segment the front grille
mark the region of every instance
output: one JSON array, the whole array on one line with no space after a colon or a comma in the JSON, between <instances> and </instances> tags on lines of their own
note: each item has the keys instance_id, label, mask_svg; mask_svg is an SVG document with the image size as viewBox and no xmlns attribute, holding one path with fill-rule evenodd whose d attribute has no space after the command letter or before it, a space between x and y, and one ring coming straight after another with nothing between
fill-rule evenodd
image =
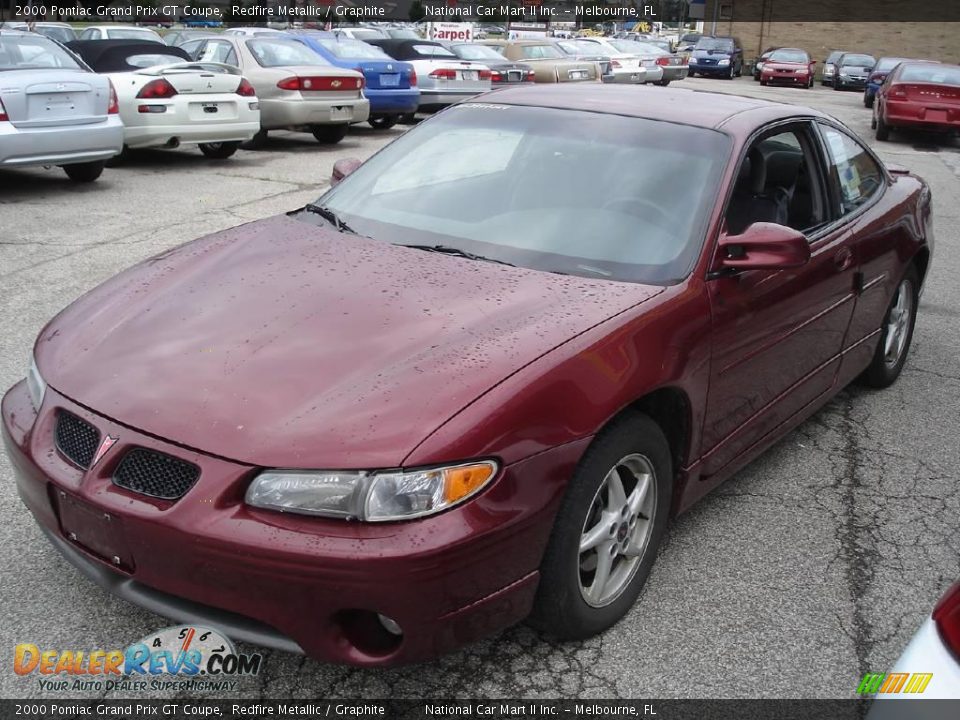
<instances>
[{"instance_id":1,"label":"front grille","mask_svg":"<svg viewBox=\"0 0 960 720\"><path fill-rule=\"evenodd\" d=\"M68 412L61 410L58 414L55 432L55 440L56 446L63 455L82 468L87 469L94 458L99 442L100 434L94 426Z\"/></svg>"},{"instance_id":2,"label":"front grille","mask_svg":"<svg viewBox=\"0 0 960 720\"><path fill-rule=\"evenodd\" d=\"M114 484L138 493L158 498L172 500L180 498L191 488L199 477L200 471L196 465L159 452L140 447L136 447L129 450L122 458L115 472L113 479Z\"/></svg>"}]
</instances>

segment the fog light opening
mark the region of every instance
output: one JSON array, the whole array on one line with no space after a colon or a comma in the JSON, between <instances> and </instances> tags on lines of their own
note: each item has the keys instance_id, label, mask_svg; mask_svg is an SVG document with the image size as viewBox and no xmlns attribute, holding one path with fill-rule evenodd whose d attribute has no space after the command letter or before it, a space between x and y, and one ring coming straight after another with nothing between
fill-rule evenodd
<instances>
[{"instance_id":1,"label":"fog light opening","mask_svg":"<svg viewBox=\"0 0 960 720\"><path fill-rule=\"evenodd\" d=\"M387 631L393 635L400 637L403 635L402 629L396 621L389 617L378 613L377 616L381 624Z\"/></svg>"}]
</instances>

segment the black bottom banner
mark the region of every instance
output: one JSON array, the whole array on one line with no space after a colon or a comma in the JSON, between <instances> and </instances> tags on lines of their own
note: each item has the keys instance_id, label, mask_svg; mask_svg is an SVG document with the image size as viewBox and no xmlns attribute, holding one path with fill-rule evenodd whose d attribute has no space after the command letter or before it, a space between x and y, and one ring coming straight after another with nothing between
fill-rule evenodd
<instances>
[{"instance_id":1,"label":"black bottom banner","mask_svg":"<svg viewBox=\"0 0 960 720\"><path fill-rule=\"evenodd\" d=\"M0 700L0 718L34 720L58 718L63 720L117 718L199 719L220 718L482 718L644 718L650 720L882 720L957 720L960 716L960 700L886 699L874 702L866 700L512 700L379 700L357 701L301 700L85 700Z\"/></svg>"}]
</instances>

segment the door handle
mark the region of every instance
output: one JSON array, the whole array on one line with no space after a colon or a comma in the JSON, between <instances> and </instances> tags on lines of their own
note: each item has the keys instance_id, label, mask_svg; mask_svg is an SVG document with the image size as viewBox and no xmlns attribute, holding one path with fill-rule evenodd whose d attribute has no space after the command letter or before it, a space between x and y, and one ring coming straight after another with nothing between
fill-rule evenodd
<instances>
[{"instance_id":1,"label":"door handle","mask_svg":"<svg viewBox=\"0 0 960 720\"><path fill-rule=\"evenodd\" d=\"M853 254L849 248L844 247L837 251L834 257L834 262L839 272L840 271L844 271L850 268L853 264Z\"/></svg>"}]
</instances>

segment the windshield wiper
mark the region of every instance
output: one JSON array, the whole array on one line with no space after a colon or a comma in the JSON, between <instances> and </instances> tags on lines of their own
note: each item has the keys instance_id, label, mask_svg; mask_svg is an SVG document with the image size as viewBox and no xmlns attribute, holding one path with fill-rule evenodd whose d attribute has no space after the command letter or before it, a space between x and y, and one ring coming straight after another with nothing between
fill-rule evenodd
<instances>
[{"instance_id":1,"label":"windshield wiper","mask_svg":"<svg viewBox=\"0 0 960 720\"><path fill-rule=\"evenodd\" d=\"M472 253L455 247L444 245L408 244L396 243L402 247L406 247L421 250L457 256L472 260L485 261L515 267L513 263Z\"/></svg>"},{"instance_id":2,"label":"windshield wiper","mask_svg":"<svg viewBox=\"0 0 960 720\"><path fill-rule=\"evenodd\" d=\"M333 211L326 207L314 204L306 204L303 209L309 212L319 215L332 224L339 231L352 234L359 234L349 226Z\"/></svg>"}]
</instances>

